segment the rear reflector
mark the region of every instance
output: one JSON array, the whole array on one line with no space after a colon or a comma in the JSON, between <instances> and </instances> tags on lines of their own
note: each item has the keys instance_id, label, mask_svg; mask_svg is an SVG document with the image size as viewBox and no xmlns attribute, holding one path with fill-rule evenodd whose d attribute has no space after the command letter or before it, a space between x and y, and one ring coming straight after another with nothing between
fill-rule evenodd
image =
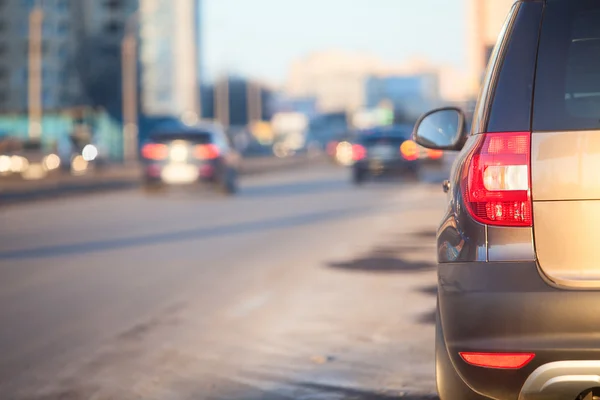
<instances>
[{"instance_id":1,"label":"rear reflector","mask_svg":"<svg viewBox=\"0 0 600 400\"><path fill-rule=\"evenodd\" d=\"M414 141L410 140L406 140L401 144L400 148L400 152L403 158L409 161L413 161L418 159L419 155L419 150L417 145Z\"/></svg>"},{"instance_id":2,"label":"rear reflector","mask_svg":"<svg viewBox=\"0 0 600 400\"><path fill-rule=\"evenodd\" d=\"M480 140L469 156L468 166L463 173L463 178L461 183L466 205L472 217L483 224L501 226L532 226L532 208L530 174L530 132L510 132L508 133L492 133L482 134Z\"/></svg>"},{"instance_id":3,"label":"rear reflector","mask_svg":"<svg viewBox=\"0 0 600 400\"><path fill-rule=\"evenodd\" d=\"M480 353L462 352L459 353L463 360L469 364L479 367L499 369L518 369L523 367L529 363L535 357L535 353Z\"/></svg>"},{"instance_id":4,"label":"rear reflector","mask_svg":"<svg viewBox=\"0 0 600 400\"><path fill-rule=\"evenodd\" d=\"M354 144L352 147L352 157L354 161L358 161L364 159L366 156L366 150L362 145L358 144Z\"/></svg>"}]
</instances>

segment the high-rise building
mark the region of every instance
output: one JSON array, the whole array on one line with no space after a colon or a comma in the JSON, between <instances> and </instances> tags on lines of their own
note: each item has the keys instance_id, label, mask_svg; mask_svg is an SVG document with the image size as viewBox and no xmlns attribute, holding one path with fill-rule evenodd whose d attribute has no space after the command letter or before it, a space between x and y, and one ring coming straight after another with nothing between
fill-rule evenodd
<instances>
[{"instance_id":1,"label":"high-rise building","mask_svg":"<svg viewBox=\"0 0 600 400\"><path fill-rule=\"evenodd\" d=\"M37 3L33 0L16 1L12 0L0 0L0 111L17 111L24 110L27 106L28 59L29 32L29 18L31 10ZM42 29L42 86L41 95L43 106L47 108L57 108L71 97L73 93L68 84L70 80L69 69L69 64L75 44L73 40L73 22L71 18L71 5L69 0L52 0L52 6L44 7L44 17Z\"/></svg>"},{"instance_id":2,"label":"high-rise building","mask_svg":"<svg viewBox=\"0 0 600 400\"><path fill-rule=\"evenodd\" d=\"M142 0L140 7L141 71L142 77L141 110L144 115L156 117L179 117L185 113L194 113L198 116L199 96L198 86L199 66L199 0Z\"/></svg>"},{"instance_id":3,"label":"high-rise building","mask_svg":"<svg viewBox=\"0 0 600 400\"><path fill-rule=\"evenodd\" d=\"M468 0L468 30L467 34L468 40L469 68L470 83L469 88L472 96L476 95L479 89L481 80L485 71L486 66L499 34L510 10L516 0Z\"/></svg>"},{"instance_id":4,"label":"high-rise building","mask_svg":"<svg viewBox=\"0 0 600 400\"><path fill-rule=\"evenodd\" d=\"M200 0L0 0L0 112L26 112L28 103L28 58L29 16L35 5L43 8L42 102L45 111L85 105L101 106L118 111L121 97L121 44L127 29L139 31L139 45L141 97L141 112L149 116L180 116L184 113L198 111L199 93Z\"/></svg>"},{"instance_id":5,"label":"high-rise building","mask_svg":"<svg viewBox=\"0 0 600 400\"><path fill-rule=\"evenodd\" d=\"M41 73L42 85L41 94L43 109L52 110L94 103L92 90L89 86L90 82L98 79L97 75L104 71L112 74L120 67L119 60L120 43L123 37L126 19L137 9L138 0L0 0L0 112L25 112L28 104L28 71L30 15L34 7L39 6L43 9Z\"/></svg>"}]
</instances>

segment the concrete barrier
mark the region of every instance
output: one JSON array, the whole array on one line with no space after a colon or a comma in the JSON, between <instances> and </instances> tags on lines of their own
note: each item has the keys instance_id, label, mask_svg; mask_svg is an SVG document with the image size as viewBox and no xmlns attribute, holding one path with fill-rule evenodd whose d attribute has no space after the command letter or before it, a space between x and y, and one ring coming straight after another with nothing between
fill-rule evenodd
<instances>
[{"instance_id":1,"label":"concrete barrier","mask_svg":"<svg viewBox=\"0 0 600 400\"><path fill-rule=\"evenodd\" d=\"M107 166L84 175L76 176L66 174L35 181L29 181L13 179L0 179L0 206L28 201L80 193L90 193L110 190L129 189L139 186L141 179L141 169L139 165L127 167L120 165L116 166ZM309 158L303 155L281 159L274 157L257 157L242 159L240 167L240 174L244 176L282 170L288 168L294 168L322 161L317 158Z\"/></svg>"}]
</instances>

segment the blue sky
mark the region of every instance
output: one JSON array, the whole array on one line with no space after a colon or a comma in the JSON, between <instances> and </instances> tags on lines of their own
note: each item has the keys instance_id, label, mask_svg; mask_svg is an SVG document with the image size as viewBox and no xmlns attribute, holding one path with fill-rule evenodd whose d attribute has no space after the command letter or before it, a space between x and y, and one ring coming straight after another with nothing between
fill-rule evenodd
<instances>
[{"instance_id":1,"label":"blue sky","mask_svg":"<svg viewBox=\"0 0 600 400\"><path fill-rule=\"evenodd\" d=\"M209 78L227 69L231 71L277 82L282 82L292 61L314 51L334 49L360 50L369 52L391 62L400 62L415 55L424 56L436 62L449 63L458 67L464 67L466 60L465 16L466 0L203 0L203 68Z\"/></svg>"}]
</instances>

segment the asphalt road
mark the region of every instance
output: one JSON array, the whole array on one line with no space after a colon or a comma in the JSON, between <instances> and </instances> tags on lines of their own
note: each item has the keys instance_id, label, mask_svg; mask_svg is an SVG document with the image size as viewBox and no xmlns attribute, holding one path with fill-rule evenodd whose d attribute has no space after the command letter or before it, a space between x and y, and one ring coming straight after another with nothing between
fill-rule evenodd
<instances>
[{"instance_id":1,"label":"asphalt road","mask_svg":"<svg viewBox=\"0 0 600 400\"><path fill-rule=\"evenodd\" d=\"M197 399L266 400L277 399L434 399L433 314L435 299L434 231L446 201L436 178L433 183L377 182L358 188L351 186L347 170L323 165L244 178L239 196L229 199L208 193L172 193L149 197L136 190L31 203L0 210L0 398L17 400L142 399L178 400Z\"/></svg>"}]
</instances>

